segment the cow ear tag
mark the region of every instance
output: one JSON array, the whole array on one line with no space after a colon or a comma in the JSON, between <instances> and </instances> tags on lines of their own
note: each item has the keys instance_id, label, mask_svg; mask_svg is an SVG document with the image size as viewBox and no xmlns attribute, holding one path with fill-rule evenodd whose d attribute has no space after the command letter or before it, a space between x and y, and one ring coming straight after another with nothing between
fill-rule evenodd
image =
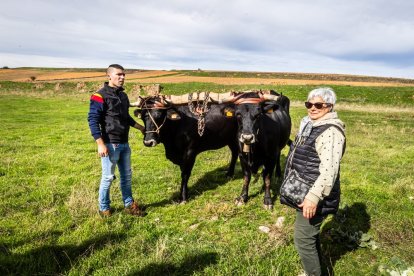
<instances>
[{"instance_id":1,"label":"cow ear tag","mask_svg":"<svg viewBox=\"0 0 414 276\"><path fill-rule=\"evenodd\" d=\"M273 109L271 107L268 111L267 109L267 113L269 114L273 113Z\"/></svg>"},{"instance_id":2,"label":"cow ear tag","mask_svg":"<svg viewBox=\"0 0 414 276\"><path fill-rule=\"evenodd\" d=\"M178 113L174 112L170 112L172 113L168 113L168 118L171 120L177 120L181 119L181 118Z\"/></svg>"},{"instance_id":3,"label":"cow ear tag","mask_svg":"<svg viewBox=\"0 0 414 276\"><path fill-rule=\"evenodd\" d=\"M224 111L225 116L229 118L234 116L234 112L230 109L227 109L227 107Z\"/></svg>"}]
</instances>

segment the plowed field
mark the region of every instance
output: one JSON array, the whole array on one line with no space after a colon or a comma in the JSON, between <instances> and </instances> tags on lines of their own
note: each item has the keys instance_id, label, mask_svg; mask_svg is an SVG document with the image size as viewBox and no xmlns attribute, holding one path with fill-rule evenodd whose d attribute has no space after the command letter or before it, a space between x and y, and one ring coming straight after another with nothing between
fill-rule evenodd
<instances>
[{"instance_id":1,"label":"plowed field","mask_svg":"<svg viewBox=\"0 0 414 276\"><path fill-rule=\"evenodd\" d=\"M280 85L340 85L363 86L414 86L414 80L409 80L385 78L376 78L355 76L355 81L352 80L352 76L347 76L347 80L338 80L339 78L331 74L290 74L288 78L270 77L261 77L257 74L260 77L209 76L195 76L183 71L169 71L155 70L151 71L127 70L127 81L137 83L172 83L195 82L203 82L220 84L239 85L247 84ZM29 68L27 69L0 69L0 81L15 81L22 82L27 81L46 82L77 81L102 81L106 79L105 70L101 69L45 69Z\"/></svg>"}]
</instances>

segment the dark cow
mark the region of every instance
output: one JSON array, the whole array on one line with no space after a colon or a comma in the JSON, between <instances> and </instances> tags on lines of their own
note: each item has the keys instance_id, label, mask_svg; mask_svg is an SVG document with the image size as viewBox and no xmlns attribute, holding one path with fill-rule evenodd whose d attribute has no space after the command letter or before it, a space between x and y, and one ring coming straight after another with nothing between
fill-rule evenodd
<instances>
[{"instance_id":1,"label":"dark cow","mask_svg":"<svg viewBox=\"0 0 414 276\"><path fill-rule=\"evenodd\" d=\"M256 174L261 166L263 166L262 175L265 187L264 204L265 208L273 208L270 191L271 179L275 166L277 175L281 176L280 158L281 152L289 140L291 128L291 121L289 113L289 106L290 102L288 98L273 91L268 92L268 98L260 91L258 92L244 93L237 95L231 100L235 105L235 113L238 124L238 130L239 156L243 172L243 186L241 194L236 200L236 204L242 204L247 202L248 196L249 185L252 173ZM273 100L269 100L269 93L271 99L273 95Z\"/></svg>"},{"instance_id":2,"label":"dark cow","mask_svg":"<svg viewBox=\"0 0 414 276\"><path fill-rule=\"evenodd\" d=\"M135 115L140 114L145 126L144 145L148 147L155 146L160 143L164 143L166 157L175 164L180 166L181 172L181 181L180 202L186 202L188 198L188 190L187 185L197 155L204 151L221 148L227 145L230 149L232 155L229 167L227 173L228 176L233 176L235 164L237 160L238 147L236 138L237 124L235 117L225 115L226 104L213 104L210 102L203 107L209 111L193 108L190 112L190 105L186 104L170 104L166 101L165 96L153 96L140 99L140 109L136 110ZM204 118L200 123L197 111Z\"/></svg>"}]
</instances>

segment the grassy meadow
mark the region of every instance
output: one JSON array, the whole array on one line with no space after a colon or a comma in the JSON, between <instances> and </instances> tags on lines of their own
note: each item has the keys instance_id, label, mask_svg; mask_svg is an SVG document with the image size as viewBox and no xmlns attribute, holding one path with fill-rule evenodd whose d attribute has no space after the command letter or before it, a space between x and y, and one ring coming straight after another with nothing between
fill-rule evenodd
<instances>
[{"instance_id":1,"label":"grassy meadow","mask_svg":"<svg viewBox=\"0 0 414 276\"><path fill-rule=\"evenodd\" d=\"M90 135L86 118L89 105L89 96L101 83L87 82L80 88L74 83L61 83L58 90L55 83L34 84L2 81L0 85L0 215L0 275L83 275L87 274L106 275L297 275L301 270L300 261L293 244L293 225L295 212L279 204L278 189L282 180L275 178L273 182L274 210L269 212L262 207L263 196L261 179L251 185L250 199L245 206L235 207L234 200L240 193L242 184L241 171L238 163L234 179L226 179L224 171L230 159L230 151L225 148L200 154L197 158L189 183L190 201L183 205L176 203L180 182L180 169L165 158L163 145L152 148L144 147L141 134L133 129L130 134L130 143L132 148L133 192L135 199L146 207L147 216L139 218L124 214L118 180L113 183L111 194L115 215L105 220L98 215L97 200L100 172L100 161L96 153L96 145ZM328 269L336 275L388 275L393 271L401 274L410 267L414 267L414 87L367 87L333 86L338 96L338 113L347 126L347 149L341 166L342 198L340 212L325 221L322 231L322 245ZM212 91L216 92L257 88L272 88L287 95L292 101L291 114L293 124L292 139L301 119L307 113L301 103L313 86L228 86L203 83L164 84L164 94L181 94L194 91ZM286 219L281 227L276 223L281 216ZM283 165L288 152L285 148L282 155ZM267 226L268 233L259 230L259 226ZM132 89L132 84L127 84L125 89Z\"/></svg>"}]
</instances>

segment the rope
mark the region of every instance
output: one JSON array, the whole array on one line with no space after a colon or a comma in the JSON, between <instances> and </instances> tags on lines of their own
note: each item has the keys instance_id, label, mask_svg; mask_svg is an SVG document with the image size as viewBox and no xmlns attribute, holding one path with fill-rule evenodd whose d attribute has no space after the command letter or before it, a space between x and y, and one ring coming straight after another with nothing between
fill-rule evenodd
<instances>
[{"instance_id":1,"label":"rope","mask_svg":"<svg viewBox=\"0 0 414 276\"><path fill-rule=\"evenodd\" d=\"M151 112L148 112L148 114L151 120L156 127L156 129L154 130L146 130L145 133L155 133L159 134L160 130L166 121L167 116L165 116L163 121L161 125L157 125L156 121L155 120L151 114ZM147 100L146 99L143 103L144 107L142 109L148 110L159 109L167 109L163 104L159 102L155 102L154 106L152 107L148 107L147 102ZM157 104L158 103L160 104Z\"/></svg>"}]
</instances>

